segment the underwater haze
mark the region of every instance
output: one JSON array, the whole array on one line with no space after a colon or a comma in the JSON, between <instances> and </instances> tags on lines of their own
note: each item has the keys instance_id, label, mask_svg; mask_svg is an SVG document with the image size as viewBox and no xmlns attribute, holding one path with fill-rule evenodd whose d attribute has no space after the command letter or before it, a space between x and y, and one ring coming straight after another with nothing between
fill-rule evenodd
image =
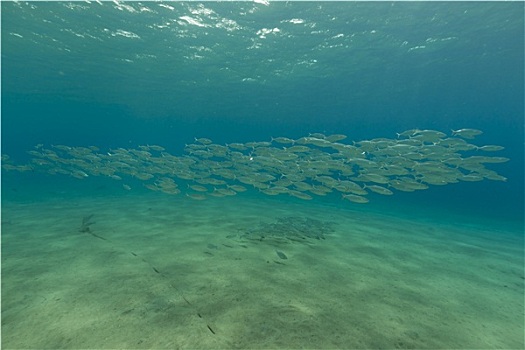
<instances>
[{"instance_id":1,"label":"underwater haze","mask_svg":"<svg viewBox=\"0 0 525 350\"><path fill-rule=\"evenodd\" d=\"M2 346L10 348L524 348L524 255L524 2L287 2L259 0L251 2L151 2L147 1L1 2L2 240Z\"/></svg>"}]
</instances>

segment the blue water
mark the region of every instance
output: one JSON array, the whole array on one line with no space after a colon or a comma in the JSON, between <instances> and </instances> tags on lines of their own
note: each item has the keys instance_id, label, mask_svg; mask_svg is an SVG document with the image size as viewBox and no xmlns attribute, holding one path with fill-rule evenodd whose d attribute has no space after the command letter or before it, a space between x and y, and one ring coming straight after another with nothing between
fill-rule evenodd
<instances>
[{"instance_id":1,"label":"blue water","mask_svg":"<svg viewBox=\"0 0 525 350\"><path fill-rule=\"evenodd\" d=\"M2 152L19 161L27 161L25 152L37 144L95 145L101 148L134 147L143 144L160 144L173 154L180 154L184 145L197 137L209 137L217 143L264 141L273 136L301 137L311 132L348 134L348 142L382 137L395 138L396 133L410 128L433 129L445 132L465 127L483 130L484 134L476 139L476 144L498 144L507 148L497 156L507 156L511 161L492 168L509 179L506 183L487 181L435 188L390 199L444 206L457 205L474 213L519 219L523 217L523 50L523 4L518 2L504 3L361 3L279 2L268 5L260 3L96 3L7 3L2 4Z\"/></svg>"},{"instance_id":2,"label":"blue water","mask_svg":"<svg viewBox=\"0 0 525 350\"><path fill-rule=\"evenodd\" d=\"M171 154L181 156L185 145L202 136L218 144L269 140L279 136L296 139L314 132L348 135L346 143L383 137L395 140L397 133L413 128L438 130L450 135L452 129L473 128L484 132L471 142L477 145L502 145L505 149L492 155L510 158L507 163L486 165L509 180L501 181L460 182L409 193L398 191L389 197L371 194L367 207L341 200L339 196L316 197L312 200L336 208L354 206L372 212L440 221L479 223L498 228L508 225L516 235L523 235L524 207L524 2L260 2L1 2L2 150L15 164L26 164L35 145L97 146L103 153L112 148L134 148L147 144L162 145ZM79 180L65 175L2 170L2 205L17 201L45 200L54 197L123 196L122 183L102 177ZM130 181L134 191L148 193L135 178ZM254 191L245 195L267 197Z\"/></svg>"}]
</instances>

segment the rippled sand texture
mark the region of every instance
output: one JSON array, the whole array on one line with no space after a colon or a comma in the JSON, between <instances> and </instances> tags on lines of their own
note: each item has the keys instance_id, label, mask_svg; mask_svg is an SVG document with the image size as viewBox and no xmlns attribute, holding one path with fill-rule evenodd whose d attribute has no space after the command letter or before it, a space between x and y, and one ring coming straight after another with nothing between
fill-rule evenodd
<instances>
[{"instance_id":1,"label":"rippled sand texture","mask_svg":"<svg viewBox=\"0 0 525 350\"><path fill-rule=\"evenodd\" d=\"M216 198L200 201L151 192L146 194L71 200L52 200L37 202L4 202L2 209L2 347L7 348L397 348L523 348L523 242L519 230L477 227L475 223L424 220L409 214L403 218L364 211L363 206L350 203L345 208L292 198L284 200L267 196ZM324 239L308 236L301 242L269 239L260 235L261 227L273 228L286 217L329 223L333 230L324 234ZM93 214L82 227L81 220Z\"/></svg>"}]
</instances>

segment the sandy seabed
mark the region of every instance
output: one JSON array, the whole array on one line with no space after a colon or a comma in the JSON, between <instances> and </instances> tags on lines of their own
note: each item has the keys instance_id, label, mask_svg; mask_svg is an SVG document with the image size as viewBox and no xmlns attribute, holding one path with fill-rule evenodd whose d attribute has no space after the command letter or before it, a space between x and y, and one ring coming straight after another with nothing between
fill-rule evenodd
<instances>
[{"instance_id":1,"label":"sandy seabed","mask_svg":"<svg viewBox=\"0 0 525 350\"><path fill-rule=\"evenodd\" d=\"M367 211L365 206L351 203L335 206L297 200L242 195L198 201L155 193L131 194L122 196L28 201L3 201L2 206L2 347L6 349L241 348L354 348L511 349L524 347L524 300L523 241L522 232L473 224L424 219ZM308 218L332 223L334 231L323 240L310 239L304 242L278 242L240 238L243 232L287 217ZM80 232L82 218L93 215L85 232Z\"/></svg>"}]
</instances>

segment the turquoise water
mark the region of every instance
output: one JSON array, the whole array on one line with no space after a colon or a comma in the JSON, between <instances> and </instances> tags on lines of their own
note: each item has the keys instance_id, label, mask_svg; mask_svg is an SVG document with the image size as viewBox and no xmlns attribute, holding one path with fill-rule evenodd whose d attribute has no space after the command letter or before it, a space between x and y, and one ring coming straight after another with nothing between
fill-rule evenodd
<instances>
[{"instance_id":1,"label":"turquoise water","mask_svg":"<svg viewBox=\"0 0 525 350\"><path fill-rule=\"evenodd\" d=\"M502 304L522 303L523 290L522 243L524 216L524 8L521 2L446 3L436 2L254 2L2 2L2 151L3 156L2 183L2 238L37 230L39 220L30 218L48 215L47 203L60 203L63 213L77 206L93 212L105 201L128 207L157 198L167 209L172 201L183 208L198 206L203 211L209 202L209 220L225 214L233 223L244 221L242 207L256 203L293 216L311 212L346 217L358 213L373 221L359 223L381 233L386 227L374 220L383 215L396 228L409 221L444 234L456 227L473 246L490 236L494 246L502 246L501 261L512 248L516 295L501 299ZM271 197L247 184L228 180L249 190L227 198L211 198L211 185L203 202L184 197L193 182L172 175L182 193L170 194L144 188L147 183L128 171L119 173L120 181L91 172L81 180L36 164L28 151L54 150L53 146L90 147L101 157L117 149L136 150L145 145L161 145L170 156L184 158L186 145L198 143L194 138L208 138L218 145L270 141L277 136L296 140L314 133L347 135L342 144L385 138L395 144L404 130L436 130L452 137L452 130L474 128L484 133L466 141L477 146L496 145L505 147L498 152L469 151L460 156L508 157L508 162L485 165L507 180L462 181L411 192L393 190L394 195L368 194L369 203L361 204L343 200L337 191L305 201L286 194ZM455 341L400 340L383 333L385 342L373 343L371 334L349 347L511 347L521 344L523 324L515 323L507 343L497 338L476 344L458 335ZM279 342L221 342L222 347L303 347L308 343L277 337ZM3 284L10 283L11 263L22 251L3 249ZM47 347L81 347L104 346L103 334L95 341L84 339L75 343L46 342ZM318 347L348 347L348 343L325 335L325 342L310 343ZM312 146L311 161L336 152ZM491 263L473 259L470 271L482 271ZM147 238L146 222L130 220L127 229L141 228ZM39 347L39 341L22 344L9 340L5 347ZM183 347L213 347L212 343L175 342ZM16 338L22 330L9 327L8 339ZM171 347L165 343L145 342L143 347ZM30 162L31 166L18 172L4 165L21 166ZM107 346L141 347L124 341ZM78 222L87 213L70 212ZM29 270L40 257L25 262ZM4 303L16 302L3 292ZM347 261L334 250L332 258ZM251 173L237 169L236 177ZM192 265L192 250L185 264ZM331 174L336 181L342 179L339 173ZM27 237L26 245L39 244ZM379 156L369 151L367 160ZM71 169L58 161L58 168ZM272 147L290 146L273 142ZM321 185L311 178L306 183ZM142 245L140 240L127 243Z\"/></svg>"},{"instance_id":2,"label":"turquoise water","mask_svg":"<svg viewBox=\"0 0 525 350\"><path fill-rule=\"evenodd\" d=\"M461 201L464 207L521 218L523 210L523 62L522 3L487 3L477 6L472 4L344 3L311 3L274 3L270 6L254 3L161 4L61 3L6 3L2 5L2 75L2 152L22 162L28 158L25 152L38 144L93 145L101 148L134 147L144 144L159 144L176 155L195 137L207 137L218 143L264 141L277 136L296 138L315 132L346 134L349 142L381 137L394 138L397 132L415 128L437 130L449 133L451 129L476 128L485 131L476 144L497 144L507 147L502 154L512 161L498 165L498 172L510 179L505 183L484 182L445 187L406 198L415 203L422 201L449 206Z\"/></svg>"}]
</instances>

